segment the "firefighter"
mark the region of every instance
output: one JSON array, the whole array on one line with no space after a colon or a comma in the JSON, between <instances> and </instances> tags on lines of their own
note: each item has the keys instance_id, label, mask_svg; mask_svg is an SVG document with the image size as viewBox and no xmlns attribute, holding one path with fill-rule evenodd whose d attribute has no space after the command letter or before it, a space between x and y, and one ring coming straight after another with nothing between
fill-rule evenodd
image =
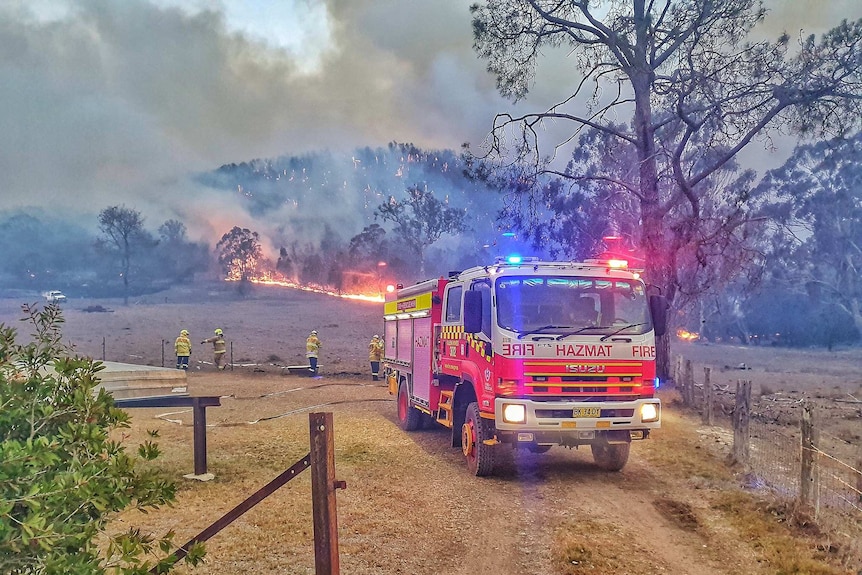
<instances>
[{"instance_id":1,"label":"firefighter","mask_svg":"<svg viewBox=\"0 0 862 575\"><path fill-rule=\"evenodd\" d=\"M225 361L226 347L226 343L223 334L223 329L218 328L213 331L215 335L201 342L201 344L213 343L214 364L217 370L224 370L226 367Z\"/></svg>"},{"instance_id":2,"label":"firefighter","mask_svg":"<svg viewBox=\"0 0 862 575\"><path fill-rule=\"evenodd\" d=\"M375 381L379 380L380 361L382 358L384 350L384 344L379 335L374 335L369 345L369 357L371 368L372 379Z\"/></svg>"},{"instance_id":3,"label":"firefighter","mask_svg":"<svg viewBox=\"0 0 862 575\"><path fill-rule=\"evenodd\" d=\"M322 346L322 343L318 337L318 333L316 330L312 330L306 341L306 356L309 362L309 370L313 376L318 377L318 357L319 351Z\"/></svg>"},{"instance_id":4,"label":"firefighter","mask_svg":"<svg viewBox=\"0 0 862 575\"><path fill-rule=\"evenodd\" d=\"M189 366L189 361L192 347L188 330L183 329L175 340L176 364L176 369L182 369L187 371Z\"/></svg>"}]
</instances>

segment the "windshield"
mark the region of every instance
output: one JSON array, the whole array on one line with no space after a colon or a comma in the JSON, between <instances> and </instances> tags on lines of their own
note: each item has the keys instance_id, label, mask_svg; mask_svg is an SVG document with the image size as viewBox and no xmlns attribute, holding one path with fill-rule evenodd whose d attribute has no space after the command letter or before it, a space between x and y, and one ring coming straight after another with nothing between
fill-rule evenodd
<instances>
[{"instance_id":1,"label":"windshield","mask_svg":"<svg viewBox=\"0 0 862 575\"><path fill-rule=\"evenodd\" d=\"M498 326L526 336L527 332L560 335L579 333L620 336L642 334L652 329L645 288L642 282L636 280L555 276L505 276L497 279L495 289Z\"/></svg>"}]
</instances>

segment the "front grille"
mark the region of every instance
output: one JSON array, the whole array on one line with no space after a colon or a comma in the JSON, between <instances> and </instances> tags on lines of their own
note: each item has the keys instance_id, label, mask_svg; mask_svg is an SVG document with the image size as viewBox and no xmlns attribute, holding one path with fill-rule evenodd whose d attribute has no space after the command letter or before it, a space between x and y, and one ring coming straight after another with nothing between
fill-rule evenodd
<instances>
[{"instance_id":1,"label":"front grille","mask_svg":"<svg viewBox=\"0 0 862 575\"><path fill-rule=\"evenodd\" d=\"M535 412L537 418L544 419L548 418L557 419L568 419L572 417L572 409L537 409ZM602 409L600 413L600 418L631 418L634 414L634 409Z\"/></svg>"}]
</instances>

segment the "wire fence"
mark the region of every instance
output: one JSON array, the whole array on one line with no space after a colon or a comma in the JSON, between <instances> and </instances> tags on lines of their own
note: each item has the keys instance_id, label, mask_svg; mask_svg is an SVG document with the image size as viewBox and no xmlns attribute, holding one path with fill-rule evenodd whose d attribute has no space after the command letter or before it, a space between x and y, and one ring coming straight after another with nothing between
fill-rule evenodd
<instances>
[{"instance_id":1,"label":"wire fence","mask_svg":"<svg viewBox=\"0 0 862 575\"><path fill-rule=\"evenodd\" d=\"M789 505L795 511L797 523L803 523L810 517L812 528L816 527L827 542L827 550L853 569L862 569L862 447L829 433L817 415L823 411L815 403L798 400L787 401L780 407L783 417L779 418L773 403L763 401L751 403L751 381L738 380L736 390L710 384L710 367L705 367L702 382L696 381L690 361L678 357L674 379L685 405L704 413L704 424L714 410L732 417L716 417L715 425L730 428L734 436L731 459L746 466L749 486L766 490Z\"/></svg>"}]
</instances>

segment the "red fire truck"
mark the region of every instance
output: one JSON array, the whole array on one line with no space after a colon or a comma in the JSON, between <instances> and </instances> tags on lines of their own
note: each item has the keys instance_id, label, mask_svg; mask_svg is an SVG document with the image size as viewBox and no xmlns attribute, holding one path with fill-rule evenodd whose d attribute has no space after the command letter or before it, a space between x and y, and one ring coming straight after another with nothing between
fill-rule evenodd
<instances>
[{"instance_id":1,"label":"red fire truck","mask_svg":"<svg viewBox=\"0 0 862 575\"><path fill-rule=\"evenodd\" d=\"M619 267L619 262L550 262L529 258L511 258L398 289L387 295L384 305L385 350L383 367L390 393L397 396L398 422L405 431L438 424L452 429L452 446L461 448L471 473L481 477L493 473L497 451L508 446L542 453L557 445L571 448L589 444L596 463L605 470L618 471L627 463L631 441L648 438L651 429L660 428L661 404L655 393L655 337L665 331L665 297L650 294L637 273Z\"/></svg>"}]
</instances>

